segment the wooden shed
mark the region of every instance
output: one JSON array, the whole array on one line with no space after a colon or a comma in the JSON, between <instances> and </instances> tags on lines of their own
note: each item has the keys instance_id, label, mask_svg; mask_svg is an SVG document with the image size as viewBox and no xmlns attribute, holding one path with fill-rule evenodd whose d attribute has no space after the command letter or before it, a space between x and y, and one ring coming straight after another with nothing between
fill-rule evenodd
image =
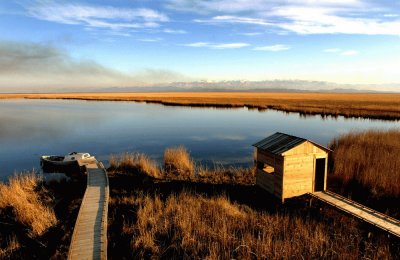
<instances>
[{"instance_id":1,"label":"wooden shed","mask_svg":"<svg viewBox=\"0 0 400 260\"><path fill-rule=\"evenodd\" d=\"M306 139L278 132L254 144L256 151L255 161L257 169L256 178L256 184L258 185L284 202L285 199L316 191L326 191L327 167L329 149L323 146Z\"/></svg>"}]
</instances>

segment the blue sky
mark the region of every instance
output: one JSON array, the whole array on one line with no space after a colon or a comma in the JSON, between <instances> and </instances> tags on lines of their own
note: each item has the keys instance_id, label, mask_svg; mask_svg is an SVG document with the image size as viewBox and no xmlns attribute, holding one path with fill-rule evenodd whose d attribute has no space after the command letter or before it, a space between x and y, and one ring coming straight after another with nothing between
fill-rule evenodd
<instances>
[{"instance_id":1,"label":"blue sky","mask_svg":"<svg viewBox=\"0 0 400 260\"><path fill-rule=\"evenodd\" d=\"M0 91L25 90L40 91L61 88L79 88L125 86L138 86L169 82L206 80L210 81L233 80L300 80L355 84L376 84L398 90L400 79L400 1L338 0L305 1L295 0L277 1L254 0L250 1L236 0L169 0L55 1L44 0L38 1L0 1Z\"/></svg>"}]
</instances>

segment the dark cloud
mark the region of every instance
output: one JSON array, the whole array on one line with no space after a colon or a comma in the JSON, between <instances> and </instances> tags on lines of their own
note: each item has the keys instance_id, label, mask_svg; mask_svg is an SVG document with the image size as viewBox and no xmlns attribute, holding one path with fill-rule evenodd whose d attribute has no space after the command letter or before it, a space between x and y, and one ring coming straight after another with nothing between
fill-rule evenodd
<instances>
[{"instance_id":1,"label":"dark cloud","mask_svg":"<svg viewBox=\"0 0 400 260\"><path fill-rule=\"evenodd\" d=\"M92 60L74 59L68 53L53 46L49 45L31 43L9 42L0 42L0 92L41 91L56 91L60 89L85 89L106 87L143 86L150 83L179 81L185 77L177 73L167 70L146 69L129 74L120 72L116 70L106 67Z\"/></svg>"}]
</instances>

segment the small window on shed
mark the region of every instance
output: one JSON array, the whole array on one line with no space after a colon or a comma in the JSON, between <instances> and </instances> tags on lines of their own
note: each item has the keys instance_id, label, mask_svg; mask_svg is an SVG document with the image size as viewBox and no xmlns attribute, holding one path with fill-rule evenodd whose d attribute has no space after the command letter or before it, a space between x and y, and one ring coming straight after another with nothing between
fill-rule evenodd
<instances>
[{"instance_id":1,"label":"small window on shed","mask_svg":"<svg viewBox=\"0 0 400 260\"><path fill-rule=\"evenodd\" d=\"M275 170L273 166L266 163L260 163L259 161L257 165L258 169L259 169L268 174L274 174Z\"/></svg>"}]
</instances>

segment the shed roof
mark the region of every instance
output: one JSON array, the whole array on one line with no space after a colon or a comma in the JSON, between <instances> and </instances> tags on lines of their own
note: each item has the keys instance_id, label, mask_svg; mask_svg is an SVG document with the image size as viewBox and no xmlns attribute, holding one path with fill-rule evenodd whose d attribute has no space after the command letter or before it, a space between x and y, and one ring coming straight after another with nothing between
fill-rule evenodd
<instances>
[{"instance_id":1,"label":"shed roof","mask_svg":"<svg viewBox=\"0 0 400 260\"><path fill-rule=\"evenodd\" d=\"M328 152L331 151L331 150L323 146L306 139L286 134L278 132L254 144L253 145L253 146L261 149L266 150L274 154L278 154L279 155L303 143L304 142L308 141L320 148Z\"/></svg>"}]
</instances>

